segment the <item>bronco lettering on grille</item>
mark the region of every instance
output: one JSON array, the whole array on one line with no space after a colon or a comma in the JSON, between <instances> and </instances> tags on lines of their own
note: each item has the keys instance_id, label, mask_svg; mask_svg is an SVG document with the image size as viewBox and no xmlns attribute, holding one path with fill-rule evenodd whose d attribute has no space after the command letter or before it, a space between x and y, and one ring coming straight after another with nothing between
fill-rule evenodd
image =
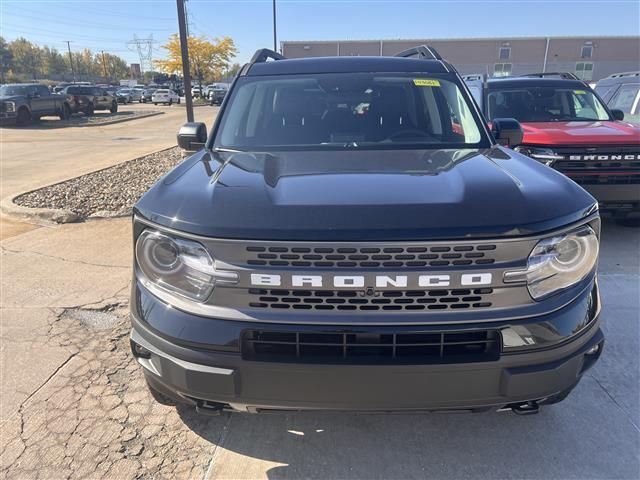
<instances>
[{"instance_id":1,"label":"bronco lettering on grille","mask_svg":"<svg viewBox=\"0 0 640 480\"><path fill-rule=\"evenodd\" d=\"M453 275L446 274L438 275L377 275L373 277L375 281L375 287L382 288L412 288L416 286L424 288L435 287L447 287L452 285L467 286L475 286L490 285L492 281L492 273L472 273ZM326 278L321 275L290 275L290 282L292 287L309 287L320 288L324 287L345 288L363 288L366 283L366 277L358 275L333 275ZM266 274L252 273L250 283L254 286L282 286L282 276L277 274Z\"/></svg>"},{"instance_id":2,"label":"bronco lettering on grille","mask_svg":"<svg viewBox=\"0 0 640 480\"><path fill-rule=\"evenodd\" d=\"M640 154L607 154L603 155L599 154L589 154L585 155L569 155L569 160L580 161L620 161L624 160L631 161L640 159Z\"/></svg>"}]
</instances>

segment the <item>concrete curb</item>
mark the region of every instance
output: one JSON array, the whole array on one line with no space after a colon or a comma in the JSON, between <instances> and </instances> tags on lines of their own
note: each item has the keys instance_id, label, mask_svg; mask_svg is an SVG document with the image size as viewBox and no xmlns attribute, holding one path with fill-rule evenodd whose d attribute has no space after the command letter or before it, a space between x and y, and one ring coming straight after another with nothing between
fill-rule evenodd
<instances>
[{"instance_id":1,"label":"concrete curb","mask_svg":"<svg viewBox=\"0 0 640 480\"><path fill-rule=\"evenodd\" d=\"M6 197L0 201L0 212L10 217L25 220L30 223L45 226L50 226L55 224L74 223L89 220L96 220L126 217L131 216L132 212L130 208L122 211L99 211L88 217L83 217L70 210L62 209L38 208L24 207L15 203L14 200L19 197L51 186L62 184L71 180L106 170L122 164L136 160L143 157L175 148L175 145L170 147L158 150L96 170L75 177L71 177L58 182L41 186Z\"/></svg>"},{"instance_id":2,"label":"concrete curb","mask_svg":"<svg viewBox=\"0 0 640 480\"><path fill-rule=\"evenodd\" d=\"M163 111L153 111L143 115L137 116L133 118L125 118L110 120L109 121L91 124L92 123L82 124L75 124L67 125L63 127L55 127L57 126L45 127L46 128L74 128L95 127L104 126L138 120L151 117L161 115L166 113Z\"/></svg>"}]
</instances>

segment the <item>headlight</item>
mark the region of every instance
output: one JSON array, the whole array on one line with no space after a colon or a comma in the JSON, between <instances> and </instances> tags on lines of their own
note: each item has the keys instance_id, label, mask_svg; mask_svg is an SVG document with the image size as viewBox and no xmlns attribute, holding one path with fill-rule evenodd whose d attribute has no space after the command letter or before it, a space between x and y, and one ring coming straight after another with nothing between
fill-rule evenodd
<instances>
[{"instance_id":1,"label":"headlight","mask_svg":"<svg viewBox=\"0 0 640 480\"><path fill-rule=\"evenodd\" d=\"M528 258L528 265L526 270L505 272L504 281L508 283L526 280L529 292L535 300L539 300L550 295L575 284L585 278L595 268L598 256L599 244L597 236L593 229L587 225L569 233L541 240L535 247Z\"/></svg>"},{"instance_id":2,"label":"headlight","mask_svg":"<svg viewBox=\"0 0 640 480\"><path fill-rule=\"evenodd\" d=\"M205 301L211 294L215 286L216 282L235 283L238 275L233 272L222 272L216 270L214 261L202 244L189 240L177 238L152 230L145 230L140 235L136 243L135 252L138 266L148 281L164 290L201 302Z\"/></svg>"},{"instance_id":3,"label":"headlight","mask_svg":"<svg viewBox=\"0 0 640 480\"><path fill-rule=\"evenodd\" d=\"M564 156L555 153L552 149L540 147L535 147L524 145L518 146L513 149L518 152L528 156L546 165L551 166L555 161L564 159Z\"/></svg>"},{"instance_id":4,"label":"headlight","mask_svg":"<svg viewBox=\"0 0 640 480\"><path fill-rule=\"evenodd\" d=\"M11 102L11 101L9 102L5 102L5 111L8 112L15 112L15 102Z\"/></svg>"}]
</instances>

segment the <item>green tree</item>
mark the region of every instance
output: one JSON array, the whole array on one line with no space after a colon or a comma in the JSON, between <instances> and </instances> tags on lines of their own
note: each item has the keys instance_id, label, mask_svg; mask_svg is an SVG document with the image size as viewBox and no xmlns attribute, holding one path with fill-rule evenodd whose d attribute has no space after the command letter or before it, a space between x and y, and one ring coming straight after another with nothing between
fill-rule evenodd
<instances>
[{"instance_id":1,"label":"green tree","mask_svg":"<svg viewBox=\"0 0 640 480\"><path fill-rule=\"evenodd\" d=\"M0 36L0 83L5 83L8 72L12 69L13 59L13 55L10 49L8 44L3 37Z\"/></svg>"},{"instance_id":2,"label":"green tree","mask_svg":"<svg viewBox=\"0 0 640 480\"><path fill-rule=\"evenodd\" d=\"M13 57L13 60L16 73L23 74L33 79L37 79L41 64L41 53L39 47L33 44L24 38L20 37L9 44Z\"/></svg>"},{"instance_id":3,"label":"green tree","mask_svg":"<svg viewBox=\"0 0 640 480\"><path fill-rule=\"evenodd\" d=\"M57 49L44 46L41 50L42 74L46 77L53 75L60 75L69 71L69 67L65 58Z\"/></svg>"}]
</instances>

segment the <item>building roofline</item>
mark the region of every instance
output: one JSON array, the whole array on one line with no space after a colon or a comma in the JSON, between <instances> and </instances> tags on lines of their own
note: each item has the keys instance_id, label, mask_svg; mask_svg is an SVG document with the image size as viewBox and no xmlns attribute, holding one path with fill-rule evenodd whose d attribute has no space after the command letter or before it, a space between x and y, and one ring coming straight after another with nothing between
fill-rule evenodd
<instances>
[{"instance_id":1,"label":"building roofline","mask_svg":"<svg viewBox=\"0 0 640 480\"><path fill-rule=\"evenodd\" d=\"M576 40L583 39L587 40L610 39L631 39L640 40L640 36L630 35L599 35L595 36L583 35L576 35L572 36L525 36L503 37L468 37L446 38L411 38L405 39L401 38L393 39L363 39L351 40L347 39L319 40L282 40L280 44L311 44L344 43L377 43L381 42L396 43L401 43L414 42L419 45L426 42L455 41L507 41L530 40L545 40L548 38L551 40L570 39Z\"/></svg>"}]
</instances>

